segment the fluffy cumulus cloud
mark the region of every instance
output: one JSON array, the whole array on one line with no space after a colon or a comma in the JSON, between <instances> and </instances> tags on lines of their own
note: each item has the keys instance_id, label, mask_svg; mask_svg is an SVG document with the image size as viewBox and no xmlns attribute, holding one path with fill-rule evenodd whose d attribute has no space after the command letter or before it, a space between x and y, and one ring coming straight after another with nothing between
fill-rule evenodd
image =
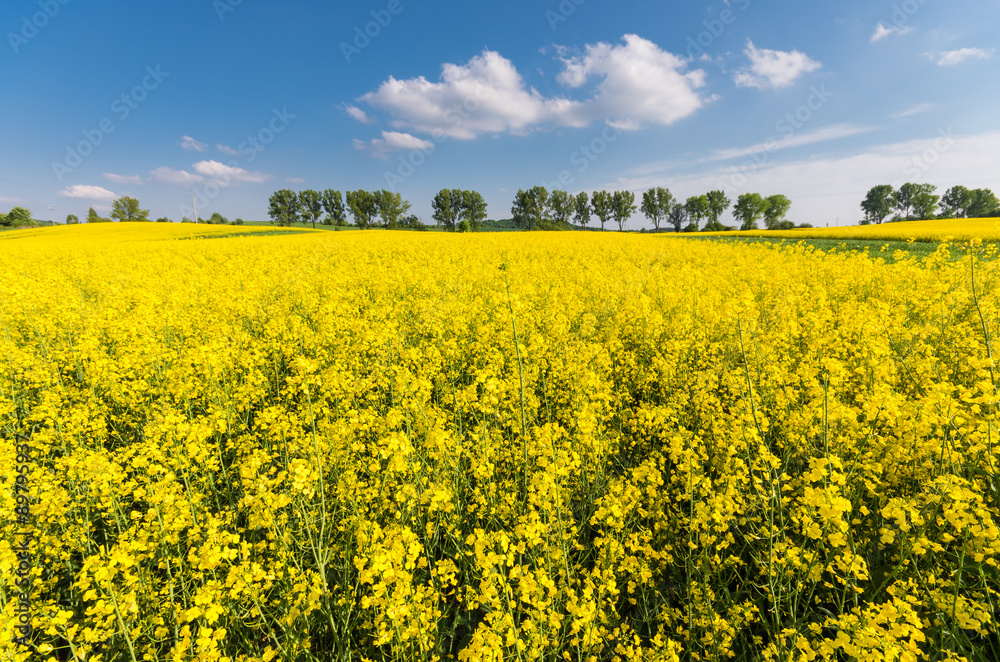
<instances>
[{"instance_id":1,"label":"fluffy cumulus cloud","mask_svg":"<svg viewBox=\"0 0 1000 662\"><path fill-rule=\"evenodd\" d=\"M573 125L603 118L622 130L635 130L646 124L668 125L693 114L705 104L699 89L705 86L705 73L701 70L686 72L687 61L659 48L655 43L634 35L625 35L623 44L613 45L602 43L587 46L584 55L564 60L565 69L558 79L570 88L581 88L594 78L600 80L590 100L565 110L566 124Z\"/></svg>"},{"instance_id":2,"label":"fluffy cumulus cloud","mask_svg":"<svg viewBox=\"0 0 1000 662\"><path fill-rule=\"evenodd\" d=\"M143 184L143 179L137 175L131 176L121 175L110 173L103 173L103 177L109 181L119 184L124 184L139 185Z\"/></svg>"},{"instance_id":3,"label":"fluffy cumulus cloud","mask_svg":"<svg viewBox=\"0 0 1000 662\"><path fill-rule=\"evenodd\" d=\"M113 200L117 197L115 193L100 186L80 185L73 185L59 192L60 197L91 200L104 200L108 201Z\"/></svg>"},{"instance_id":4,"label":"fluffy cumulus cloud","mask_svg":"<svg viewBox=\"0 0 1000 662\"><path fill-rule=\"evenodd\" d=\"M360 150L370 151L373 155L379 158L386 158L389 153L395 151L403 151L424 150L432 148L434 143L419 138L407 133L383 131L381 139L374 139L368 142L358 140L354 140L355 147Z\"/></svg>"},{"instance_id":5,"label":"fluffy cumulus cloud","mask_svg":"<svg viewBox=\"0 0 1000 662\"><path fill-rule=\"evenodd\" d=\"M431 81L423 77L401 80L391 77L376 90L358 100L391 114L394 128L406 128L419 133L470 140L484 134L524 134L535 128L558 127L582 128L596 121L606 121L624 129L635 129L647 123L670 124L695 112L705 102L698 91L705 83L705 73L699 70L686 72L686 61L635 35L626 35L620 45L600 44L587 46L579 56L562 58L563 69L557 80L572 90L584 90L583 99L572 99L566 96L547 97L528 85L511 61L492 51L485 51L463 65L445 64L439 81Z\"/></svg>"},{"instance_id":6,"label":"fluffy cumulus cloud","mask_svg":"<svg viewBox=\"0 0 1000 662\"><path fill-rule=\"evenodd\" d=\"M252 172L238 167L227 165L217 161L210 160L196 163L193 168L197 173L224 185L233 182L260 183L267 182L270 176L259 172Z\"/></svg>"},{"instance_id":7,"label":"fluffy cumulus cloud","mask_svg":"<svg viewBox=\"0 0 1000 662\"><path fill-rule=\"evenodd\" d=\"M788 52L756 48L749 39L745 53L750 61L750 66L735 72L734 81L738 87L750 87L759 89L780 88L791 86L802 75L819 69L822 64L795 50Z\"/></svg>"},{"instance_id":8,"label":"fluffy cumulus cloud","mask_svg":"<svg viewBox=\"0 0 1000 662\"><path fill-rule=\"evenodd\" d=\"M189 136L184 135L178 143L184 150L188 151L205 152L208 146L205 144Z\"/></svg>"},{"instance_id":9,"label":"fluffy cumulus cloud","mask_svg":"<svg viewBox=\"0 0 1000 662\"><path fill-rule=\"evenodd\" d=\"M204 178L199 175L182 170L177 170L164 166L151 171L149 180L155 183L187 185L203 182Z\"/></svg>"},{"instance_id":10,"label":"fluffy cumulus cloud","mask_svg":"<svg viewBox=\"0 0 1000 662\"><path fill-rule=\"evenodd\" d=\"M871 43L876 43L892 36L898 36L906 34L912 31L912 27L896 26L887 26L879 22L870 40Z\"/></svg>"},{"instance_id":11,"label":"fluffy cumulus cloud","mask_svg":"<svg viewBox=\"0 0 1000 662\"><path fill-rule=\"evenodd\" d=\"M982 60L991 58L994 51L977 48L963 48L955 50L939 53L932 56L936 61L939 66L953 66L969 60Z\"/></svg>"}]
</instances>

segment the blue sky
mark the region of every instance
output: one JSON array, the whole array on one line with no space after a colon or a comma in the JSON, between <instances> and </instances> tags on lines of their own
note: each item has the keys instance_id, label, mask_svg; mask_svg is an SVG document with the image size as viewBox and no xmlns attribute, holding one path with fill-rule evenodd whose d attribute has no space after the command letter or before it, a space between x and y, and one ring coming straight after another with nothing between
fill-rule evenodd
<instances>
[{"instance_id":1,"label":"blue sky","mask_svg":"<svg viewBox=\"0 0 1000 662\"><path fill-rule=\"evenodd\" d=\"M833 3L749 0L672 3L641 0L510 2L383 0L359 3L261 0L177 0L169 2L54 0L6 0L0 7L0 155L0 209L27 205L37 218L83 216L90 206L107 211L114 196L133 195L154 215L179 220L194 191L203 217L217 211L231 218L266 220L267 199L276 188L398 189L428 223L431 197L443 187L479 190L486 197L492 218L507 218L515 190L540 184L570 190L670 188L680 199L721 187L734 199L744 192L783 193L792 198L791 220L819 225L855 223L865 191L878 183L929 182L943 189L958 184L1000 190L1000 74L995 27L1000 24L1000 4L981 0L844 1ZM647 225L638 215L630 227Z\"/></svg>"}]
</instances>

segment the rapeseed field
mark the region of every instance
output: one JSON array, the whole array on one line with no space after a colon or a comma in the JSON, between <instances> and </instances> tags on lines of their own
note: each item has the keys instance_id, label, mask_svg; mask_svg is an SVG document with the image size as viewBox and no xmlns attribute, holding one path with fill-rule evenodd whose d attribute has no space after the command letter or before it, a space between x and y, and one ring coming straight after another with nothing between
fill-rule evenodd
<instances>
[{"instance_id":1,"label":"rapeseed field","mask_svg":"<svg viewBox=\"0 0 1000 662\"><path fill-rule=\"evenodd\" d=\"M866 240L940 242L938 241L970 241L976 239L994 241L1000 240L1000 218L984 218L980 219L941 219L918 221L908 221L875 225L822 228L809 228L779 231L756 230L739 232L707 233L712 236L741 237L771 237L791 239L853 239ZM695 236L706 236L705 232Z\"/></svg>"},{"instance_id":2,"label":"rapeseed field","mask_svg":"<svg viewBox=\"0 0 1000 662\"><path fill-rule=\"evenodd\" d=\"M448 235L380 231L191 239L192 227L147 225L66 228L0 237L0 527L0 658L20 661L527 660L1000 660L997 403L1000 302L995 247L971 241L958 261L946 246L926 260L902 256L891 264L864 254L599 233ZM32 628L23 645L15 642L25 618Z\"/></svg>"}]
</instances>

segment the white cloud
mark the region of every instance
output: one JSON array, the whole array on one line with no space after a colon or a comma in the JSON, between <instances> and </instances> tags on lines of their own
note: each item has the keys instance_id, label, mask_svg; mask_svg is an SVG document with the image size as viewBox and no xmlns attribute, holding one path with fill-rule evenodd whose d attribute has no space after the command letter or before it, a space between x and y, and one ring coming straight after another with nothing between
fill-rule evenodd
<instances>
[{"instance_id":1,"label":"white cloud","mask_svg":"<svg viewBox=\"0 0 1000 662\"><path fill-rule=\"evenodd\" d=\"M150 181L155 183L188 185L203 182L204 178L198 175L182 170L177 170L164 166L151 171Z\"/></svg>"},{"instance_id":2,"label":"white cloud","mask_svg":"<svg viewBox=\"0 0 1000 662\"><path fill-rule=\"evenodd\" d=\"M739 187L734 186L732 178L740 172L739 165L693 172L692 164L676 168L676 175L662 174L622 178L606 186L638 191L657 186L667 186L680 198L718 188L725 189L734 200L742 193L758 191L763 194L783 193L793 200L790 219L820 226L826 223L855 224L861 217L860 203L869 189L877 184L891 184L897 187L907 181L937 185L939 194L949 187L960 183L971 188L995 188L995 156L1000 150L1000 130L973 136L944 138L934 135L915 140L871 147L864 151L847 156L816 156L785 162L773 160L748 174L747 182Z\"/></svg>"},{"instance_id":3,"label":"white cloud","mask_svg":"<svg viewBox=\"0 0 1000 662\"><path fill-rule=\"evenodd\" d=\"M701 162L710 162L738 158L754 154L771 153L786 149L820 143L857 135L874 130L873 128L847 124L837 124L819 128L814 131L796 135L792 135L779 139L742 148L737 148L715 151L711 156L704 158Z\"/></svg>"},{"instance_id":4,"label":"white cloud","mask_svg":"<svg viewBox=\"0 0 1000 662\"><path fill-rule=\"evenodd\" d=\"M386 159L389 152L398 151L426 150L433 147L433 143L419 138L407 133L383 131L381 139L374 139L369 142L358 140L353 141L355 148L364 151L369 151L377 158Z\"/></svg>"},{"instance_id":5,"label":"white cloud","mask_svg":"<svg viewBox=\"0 0 1000 662\"><path fill-rule=\"evenodd\" d=\"M186 151L192 151L203 152L207 150L207 144L201 142L189 136L184 135L178 144Z\"/></svg>"},{"instance_id":6,"label":"white cloud","mask_svg":"<svg viewBox=\"0 0 1000 662\"><path fill-rule=\"evenodd\" d=\"M705 102L698 90L705 86L705 71L697 70L685 73L687 61L659 48L655 43L634 35L625 35L624 44L614 45L603 43L587 46L585 56L563 60L566 69L559 76L559 81L572 88L579 88L592 78L602 78L589 102L564 108L565 123L571 126L599 119L607 119L612 125L625 130L635 130L646 124L669 125L696 112Z\"/></svg>"},{"instance_id":7,"label":"white cloud","mask_svg":"<svg viewBox=\"0 0 1000 662\"><path fill-rule=\"evenodd\" d=\"M761 89L789 87L802 75L819 69L822 64L795 50L788 52L764 49L757 49L749 39L745 53L751 62L750 68L740 70L735 73L734 80L738 87L750 87Z\"/></svg>"},{"instance_id":8,"label":"white cloud","mask_svg":"<svg viewBox=\"0 0 1000 662\"><path fill-rule=\"evenodd\" d=\"M18 198L15 198L0 196L0 204L13 205L17 205L22 203L22 200Z\"/></svg>"},{"instance_id":9,"label":"white cloud","mask_svg":"<svg viewBox=\"0 0 1000 662\"><path fill-rule=\"evenodd\" d=\"M251 172L241 168L224 164L213 160L197 162L193 167L195 171L201 175L212 178L217 183L227 186L230 181L253 183L264 183L271 177L263 173L255 172Z\"/></svg>"},{"instance_id":10,"label":"white cloud","mask_svg":"<svg viewBox=\"0 0 1000 662\"><path fill-rule=\"evenodd\" d=\"M896 35L901 36L911 32L914 28L907 26L895 26L889 27L879 22L870 40L870 43L875 43L883 40L891 36Z\"/></svg>"},{"instance_id":11,"label":"white cloud","mask_svg":"<svg viewBox=\"0 0 1000 662\"><path fill-rule=\"evenodd\" d=\"M355 105L346 104L342 107L348 115L355 120L364 124L369 124L373 123L377 120L370 116L363 110Z\"/></svg>"},{"instance_id":12,"label":"white cloud","mask_svg":"<svg viewBox=\"0 0 1000 662\"><path fill-rule=\"evenodd\" d=\"M964 48L956 50L943 52L931 56L937 58L937 64L940 66L954 66L968 60L981 60L991 58L994 52L993 50L986 50L978 48Z\"/></svg>"},{"instance_id":13,"label":"white cloud","mask_svg":"<svg viewBox=\"0 0 1000 662\"><path fill-rule=\"evenodd\" d=\"M58 193L62 197L92 200L105 200L109 201L117 198L116 194L100 186L78 185L68 187Z\"/></svg>"},{"instance_id":14,"label":"white cloud","mask_svg":"<svg viewBox=\"0 0 1000 662\"><path fill-rule=\"evenodd\" d=\"M221 144L217 144L217 148L219 152L233 156L239 156L239 152L235 149L226 145Z\"/></svg>"},{"instance_id":15,"label":"white cloud","mask_svg":"<svg viewBox=\"0 0 1000 662\"><path fill-rule=\"evenodd\" d=\"M131 176L119 175L111 173L102 173L104 178L114 183L121 184L126 184L139 185L143 184L143 180L139 175Z\"/></svg>"},{"instance_id":16,"label":"white cloud","mask_svg":"<svg viewBox=\"0 0 1000 662\"><path fill-rule=\"evenodd\" d=\"M295 184L297 185L306 183L305 179L294 177L288 177L285 181L290 184Z\"/></svg>"},{"instance_id":17,"label":"white cloud","mask_svg":"<svg viewBox=\"0 0 1000 662\"><path fill-rule=\"evenodd\" d=\"M484 134L522 134L539 127L584 127L600 119L623 129L635 129L647 123L670 124L695 112L706 102L697 91L705 85L705 73L700 70L685 72L687 61L661 49L651 42L634 35L626 35L619 45L604 44L588 45L581 56L562 59L564 69L558 76L559 81L570 88L578 90L594 79L600 80L590 91L590 98L581 101L563 97L547 97L530 87L511 62L497 53L487 50L464 65L444 64L440 82L432 82L423 77L406 80L390 78L375 91L363 96L359 100L391 113L394 127L462 139L472 139Z\"/></svg>"},{"instance_id":18,"label":"white cloud","mask_svg":"<svg viewBox=\"0 0 1000 662\"><path fill-rule=\"evenodd\" d=\"M934 109L936 106L931 103L922 103L899 112L890 115L890 119L900 119L924 113Z\"/></svg>"}]
</instances>

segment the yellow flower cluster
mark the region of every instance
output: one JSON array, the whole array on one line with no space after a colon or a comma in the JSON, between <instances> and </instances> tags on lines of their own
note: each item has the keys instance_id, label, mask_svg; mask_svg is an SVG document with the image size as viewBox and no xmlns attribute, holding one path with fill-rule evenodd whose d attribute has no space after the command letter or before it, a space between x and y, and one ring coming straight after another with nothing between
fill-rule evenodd
<instances>
[{"instance_id":1,"label":"yellow flower cluster","mask_svg":"<svg viewBox=\"0 0 1000 662\"><path fill-rule=\"evenodd\" d=\"M949 246L922 260L901 255L891 264L864 254L595 233L462 235L362 232L198 238L191 226L72 227L0 238L0 633L0 658L14 660L268 662L272 660L775 660L997 660L1000 583L998 404L999 263L992 247L972 242L958 261ZM32 649L15 643L22 559L29 558ZM31 515L23 525L16 518L15 465L26 465ZM17 549L25 529L34 535L28 556ZM31 446L31 463L17 462L18 444Z\"/></svg>"},{"instance_id":2,"label":"yellow flower cluster","mask_svg":"<svg viewBox=\"0 0 1000 662\"><path fill-rule=\"evenodd\" d=\"M985 218L983 219L942 219L888 223L876 225L822 228L811 228L775 231L764 230L699 234L694 236L755 237L763 237L793 239L830 239L892 241L907 241L911 240L928 242L945 241L1000 240L1000 218Z\"/></svg>"}]
</instances>

